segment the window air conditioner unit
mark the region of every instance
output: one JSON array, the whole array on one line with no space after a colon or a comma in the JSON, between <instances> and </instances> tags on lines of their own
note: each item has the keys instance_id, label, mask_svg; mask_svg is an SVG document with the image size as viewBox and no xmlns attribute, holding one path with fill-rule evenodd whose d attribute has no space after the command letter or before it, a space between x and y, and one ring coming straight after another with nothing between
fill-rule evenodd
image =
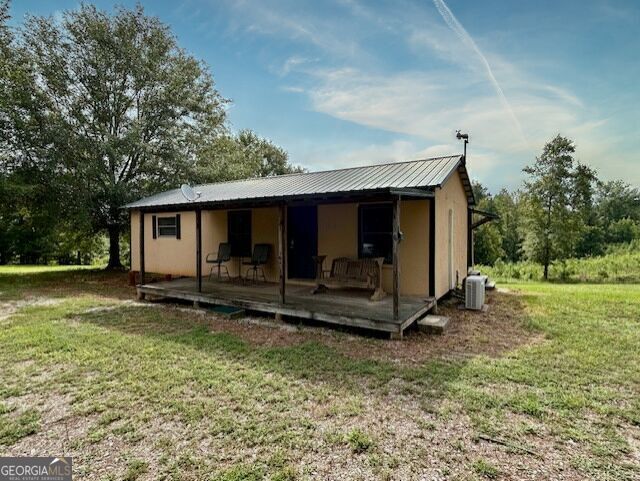
<instances>
[{"instance_id":1,"label":"window air conditioner unit","mask_svg":"<svg viewBox=\"0 0 640 481\"><path fill-rule=\"evenodd\" d=\"M477 310L481 310L485 301L485 280L483 276L472 276L467 276L465 283L465 305L466 309Z\"/></svg>"}]
</instances>

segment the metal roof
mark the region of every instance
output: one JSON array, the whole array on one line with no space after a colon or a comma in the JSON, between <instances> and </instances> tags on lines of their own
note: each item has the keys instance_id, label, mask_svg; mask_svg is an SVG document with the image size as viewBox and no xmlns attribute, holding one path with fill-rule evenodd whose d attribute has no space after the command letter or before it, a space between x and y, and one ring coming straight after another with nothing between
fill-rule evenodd
<instances>
[{"instance_id":1,"label":"metal roof","mask_svg":"<svg viewBox=\"0 0 640 481\"><path fill-rule=\"evenodd\" d=\"M202 193L198 199L190 202L182 194L179 188L141 199L124 207L131 209L166 206L220 204L241 201L273 199L291 199L318 196L373 192L392 191L399 193L404 189L427 189L441 186L457 168L460 172L471 204L475 203L462 155L449 156L425 159L307 173L300 173L200 185L193 187L196 191Z\"/></svg>"}]
</instances>

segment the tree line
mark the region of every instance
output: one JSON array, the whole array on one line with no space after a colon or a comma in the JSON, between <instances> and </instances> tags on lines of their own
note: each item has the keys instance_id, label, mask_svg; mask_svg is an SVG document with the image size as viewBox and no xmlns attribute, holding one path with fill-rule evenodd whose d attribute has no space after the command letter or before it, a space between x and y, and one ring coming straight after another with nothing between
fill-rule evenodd
<instances>
[{"instance_id":1,"label":"tree line","mask_svg":"<svg viewBox=\"0 0 640 481\"><path fill-rule=\"evenodd\" d=\"M289 164L287 152L248 129L233 134L228 125L226 111L230 102L216 88L210 68L180 47L173 32L157 18L146 15L142 7L105 12L87 4L63 13L61 18L30 16L17 28L10 27L10 2L0 0L0 264L15 262L25 263L86 261L108 241L108 266L121 267L121 239L126 236L128 217L122 206L131 201L185 183L203 183L257 176L275 175L301 170Z\"/></svg>"},{"instance_id":2,"label":"tree line","mask_svg":"<svg viewBox=\"0 0 640 481\"><path fill-rule=\"evenodd\" d=\"M250 177L275 175L301 170L289 163L286 151L249 130L232 133L225 113L230 102L217 91L209 66L182 49L172 31L156 17L146 15L142 7L105 12L85 3L58 18L30 16L19 27L9 27L9 1L0 0L0 263L87 262L99 252L107 251L109 267L120 267L128 219L123 204L185 183L196 184ZM640 238L640 191L622 181L600 181L596 172L576 159L572 140L559 136L548 143L533 164L523 169L528 178L520 190L503 190L493 196L482 184L473 185L479 209L499 214L499 219L476 230L475 261L490 265L499 259L510 261L531 260L545 265L545 277L552 261L603 254L609 246Z\"/></svg>"},{"instance_id":3,"label":"tree line","mask_svg":"<svg viewBox=\"0 0 640 481\"><path fill-rule=\"evenodd\" d=\"M493 265L499 259L510 262L528 260L544 265L544 277L548 279L548 271L551 263L567 259L603 255L611 246L640 241L640 190L621 180L605 181L599 179L596 171L577 160L575 144L568 138L558 135L545 145L542 152L531 165L524 168L524 172L527 176L522 188L512 191L504 189L494 195L481 183L474 183L473 187L478 209L497 214L499 218L478 228L475 233L475 261L480 264Z\"/></svg>"}]
</instances>

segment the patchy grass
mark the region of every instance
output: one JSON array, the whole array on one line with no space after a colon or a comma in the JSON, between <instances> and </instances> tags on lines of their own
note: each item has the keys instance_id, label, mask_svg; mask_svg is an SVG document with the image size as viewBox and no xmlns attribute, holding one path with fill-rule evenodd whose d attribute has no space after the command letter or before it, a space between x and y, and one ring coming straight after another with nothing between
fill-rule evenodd
<instances>
[{"instance_id":1,"label":"patchy grass","mask_svg":"<svg viewBox=\"0 0 640 481\"><path fill-rule=\"evenodd\" d=\"M479 459L474 462L472 466L474 471L479 475L484 478L491 479L496 479L499 475L499 470L495 467L482 459Z\"/></svg>"},{"instance_id":2,"label":"patchy grass","mask_svg":"<svg viewBox=\"0 0 640 481\"><path fill-rule=\"evenodd\" d=\"M347 437L347 441L353 452L358 453L362 453L370 449L374 444L371 438L365 433L361 430L356 428L349 433Z\"/></svg>"},{"instance_id":3,"label":"patchy grass","mask_svg":"<svg viewBox=\"0 0 640 481\"><path fill-rule=\"evenodd\" d=\"M141 460L136 459L127 463L127 469L123 478L123 481L134 481L138 479L148 471L148 463Z\"/></svg>"},{"instance_id":4,"label":"patchy grass","mask_svg":"<svg viewBox=\"0 0 640 481\"><path fill-rule=\"evenodd\" d=\"M295 328L219 319L208 313L168 305L135 303L125 275L93 270L72 270L19 273L0 271L0 454L72 454L76 479L214 479L218 480L371 479L637 479L640 475L640 285L523 284L510 287L518 292L491 294L489 314L468 313L444 306L442 310L454 318L454 326L446 336L427 336L412 332L403 342L384 341L322 328Z\"/></svg>"}]
</instances>

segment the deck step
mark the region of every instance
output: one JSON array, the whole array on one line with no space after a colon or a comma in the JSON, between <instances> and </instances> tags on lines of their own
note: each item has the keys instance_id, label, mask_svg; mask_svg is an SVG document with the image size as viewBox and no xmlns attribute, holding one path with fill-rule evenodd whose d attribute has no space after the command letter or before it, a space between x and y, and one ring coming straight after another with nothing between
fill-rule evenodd
<instances>
[{"instance_id":1,"label":"deck step","mask_svg":"<svg viewBox=\"0 0 640 481\"><path fill-rule=\"evenodd\" d=\"M437 334L443 334L448 327L450 321L449 317L437 315L428 315L417 321L418 329L423 332Z\"/></svg>"}]
</instances>

